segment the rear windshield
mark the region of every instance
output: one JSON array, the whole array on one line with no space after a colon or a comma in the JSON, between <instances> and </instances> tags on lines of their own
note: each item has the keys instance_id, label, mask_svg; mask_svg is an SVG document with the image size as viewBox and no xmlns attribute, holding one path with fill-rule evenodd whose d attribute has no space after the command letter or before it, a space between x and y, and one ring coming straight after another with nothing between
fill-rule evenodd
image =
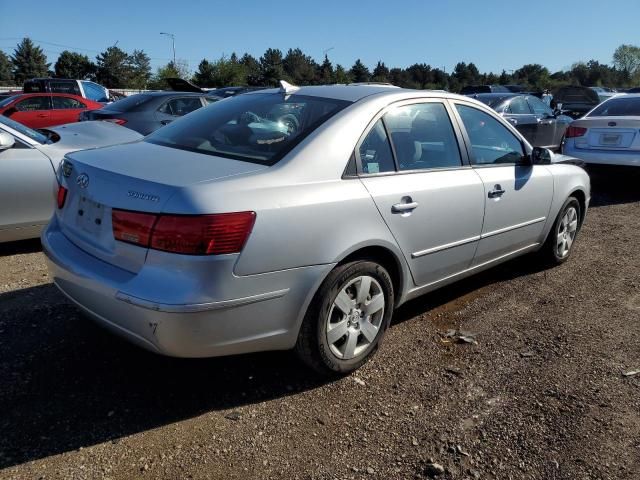
<instances>
[{"instance_id":1,"label":"rear windshield","mask_svg":"<svg viewBox=\"0 0 640 480\"><path fill-rule=\"evenodd\" d=\"M112 103L104 107L103 106L103 110L108 110L120 112L126 112L131 110L147 102L153 98L151 95L139 94L134 94Z\"/></svg>"},{"instance_id":2,"label":"rear windshield","mask_svg":"<svg viewBox=\"0 0 640 480\"><path fill-rule=\"evenodd\" d=\"M494 108L501 103L508 97L491 95L484 95L480 94L478 95L474 95L473 99L474 98L491 107Z\"/></svg>"},{"instance_id":3,"label":"rear windshield","mask_svg":"<svg viewBox=\"0 0 640 480\"><path fill-rule=\"evenodd\" d=\"M351 103L347 101L297 95L286 96L279 93L242 95L219 101L206 108L198 110L158 130L146 137L145 141L169 147L263 164L272 165L279 160L304 138L324 122Z\"/></svg>"},{"instance_id":4,"label":"rear windshield","mask_svg":"<svg viewBox=\"0 0 640 480\"><path fill-rule=\"evenodd\" d=\"M626 97L619 97L608 100L597 107L588 115L589 117L608 116L640 116L640 97L624 98Z\"/></svg>"}]
</instances>

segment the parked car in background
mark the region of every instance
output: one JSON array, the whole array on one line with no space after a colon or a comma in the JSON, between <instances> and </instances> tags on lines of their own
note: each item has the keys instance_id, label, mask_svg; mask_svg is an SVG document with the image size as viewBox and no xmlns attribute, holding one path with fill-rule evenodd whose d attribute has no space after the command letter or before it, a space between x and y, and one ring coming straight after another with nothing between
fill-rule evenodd
<instances>
[{"instance_id":1,"label":"parked car in background","mask_svg":"<svg viewBox=\"0 0 640 480\"><path fill-rule=\"evenodd\" d=\"M563 153L577 157L587 163L596 164L630 166L640 166L640 94L629 94L618 96L605 101L582 118L574 121L566 131L566 139L562 148Z\"/></svg>"},{"instance_id":2,"label":"parked car in background","mask_svg":"<svg viewBox=\"0 0 640 480\"><path fill-rule=\"evenodd\" d=\"M282 82L282 88L244 94L215 103L154 132L138 143L69 154L61 167L60 205L41 239L54 283L94 320L140 346L171 356L202 357L294 348L305 362L325 374L347 373L361 366L376 350L396 307L415 297L519 255L536 251L554 265L568 259L590 199L589 177L584 170L545 149L533 148L506 120L484 104L458 95L378 86L326 86L294 87ZM283 115L295 116L294 128L278 120Z\"/></svg>"},{"instance_id":3,"label":"parked car in background","mask_svg":"<svg viewBox=\"0 0 640 480\"><path fill-rule=\"evenodd\" d=\"M616 95L618 95L618 92L610 88L604 87L595 86L593 87L588 87L591 89L596 92L599 98L600 102L602 102Z\"/></svg>"},{"instance_id":4,"label":"parked car in background","mask_svg":"<svg viewBox=\"0 0 640 480\"><path fill-rule=\"evenodd\" d=\"M76 95L100 103L106 103L113 100L109 90L105 87L92 81L56 78L34 78L24 82L23 89L24 93L60 93Z\"/></svg>"},{"instance_id":5,"label":"parked car in background","mask_svg":"<svg viewBox=\"0 0 640 480\"><path fill-rule=\"evenodd\" d=\"M260 87L238 86L231 87L225 87L213 89L207 93L212 94L218 96L222 98L226 98L237 95L254 91L263 90L269 87Z\"/></svg>"},{"instance_id":6,"label":"parked car in background","mask_svg":"<svg viewBox=\"0 0 640 480\"><path fill-rule=\"evenodd\" d=\"M501 85L473 85L463 87L460 92L461 95L467 95L483 93L509 93L511 90L505 86Z\"/></svg>"},{"instance_id":7,"label":"parked car in background","mask_svg":"<svg viewBox=\"0 0 640 480\"><path fill-rule=\"evenodd\" d=\"M135 94L107 105L100 109L83 112L79 117L79 121L101 120L116 123L136 131L144 136L167 124L187 114L221 99L222 97L207 93L199 93L168 91L158 91Z\"/></svg>"},{"instance_id":8,"label":"parked car in background","mask_svg":"<svg viewBox=\"0 0 640 480\"><path fill-rule=\"evenodd\" d=\"M0 114L13 120L35 129L70 123L77 122L81 112L103 108L102 104L75 95L67 94L28 93L13 96L0 101Z\"/></svg>"},{"instance_id":9,"label":"parked car in background","mask_svg":"<svg viewBox=\"0 0 640 480\"><path fill-rule=\"evenodd\" d=\"M640 87L634 87L632 88L628 89L624 92L629 93L640 93Z\"/></svg>"},{"instance_id":10,"label":"parked car in background","mask_svg":"<svg viewBox=\"0 0 640 480\"><path fill-rule=\"evenodd\" d=\"M579 86L566 86L560 88L554 92L551 106L560 110L565 114L574 119L581 117L600 103L600 100L597 93L590 88Z\"/></svg>"},{"instance_id":11,"label":"parked car in background","mask_svg":"<svg viewBox=\"0 0 640 480\"><path fill-rule=\"evenodd\" d=\"M0 206L0 242L12 241L38 237L42 228L49 220L55 207L55 196L58 185L55 178L55 171L65 154L77 150L134 141L142 137L134 131L112 125L98 122L68 125L37 131L0 115Z\"/></svg>"},{"instance_id":12,"label":"parked car in background","mask_svg":"<svg viewBox=\"0 0 640 480\"><path fill-rule=\"evenodd\" d=\"M557 150L559 149L566 129L572 121L572 118L554 111L545 103L534 95L494 93L472 95L472 97L488 105L510 122L532 145Z\"/></svg>"},{"instance_id":13,"label":"parked car in background","mask_svg":"<svg viewBox=\"0 0 640 480\"><path fill-rule=\"evenodd\" d=\"M0 92L0 101L1 101L7 98L20 94L24 93L23 92L19 90L15 90L11 91L8 91Z\"/></svg>"}]
</instances>

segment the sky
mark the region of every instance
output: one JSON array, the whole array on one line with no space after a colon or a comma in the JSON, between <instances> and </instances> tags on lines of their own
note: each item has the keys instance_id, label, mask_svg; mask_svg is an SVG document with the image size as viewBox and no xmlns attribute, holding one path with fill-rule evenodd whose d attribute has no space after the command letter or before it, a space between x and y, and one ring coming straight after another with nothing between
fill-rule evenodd
<instances>
[{"instance_id":1,"label":"sky","mask_svg":"<svg viewBox=\"0 0 640 480\"><path fill-rule=\"evenodd\" d=\"M427 63L450 72L458 61L474 62L481 72L514 70L528 63L541 63L552 71L569 68L574 62L595 59L602 63L610 63L615 49L622 43L640 44L640 0L617 0L610 4L597 0L520 2L516 0L431 0L299 1L210 1L188 0L181 2L162 0L59 1L46 8L25 8L12 0L0 0L0 48L10 55L21 38L28 36L41 46L52 65L61 51L68 49L86 54L93 59L101 51L114 44L128 52L142 48L151 58L154 69L167 63L172 57L171 40L159 32L174 33L177 59L186 60L192 72L203 57L212 60L235 52L239 55L247 52L258 58L269 47L285 50L298 47L320 62L326 50L331 61L349 68L358 57L372 70L379 59L389 67L406 67L414 63Z\"/></svg>"}]
</instances>

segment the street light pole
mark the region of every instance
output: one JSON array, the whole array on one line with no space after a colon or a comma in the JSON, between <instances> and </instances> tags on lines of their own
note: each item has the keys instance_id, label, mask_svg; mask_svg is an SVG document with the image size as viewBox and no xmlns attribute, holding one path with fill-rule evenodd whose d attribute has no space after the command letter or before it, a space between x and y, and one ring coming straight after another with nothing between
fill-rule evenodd
<instances>
[{"instance_id":1,"label":"street light pole","mask_svg":"<svg viewBox=\"0 0 640 480\"><path fill-rule=\"evenodd\" d=\"M173 60L174 69L175 68L177 68L176 63L175 42L175 35L171 33L164 32L160 32L161 35L165 35L170 37L172 40Z\"/></svg>"}]
</instances>

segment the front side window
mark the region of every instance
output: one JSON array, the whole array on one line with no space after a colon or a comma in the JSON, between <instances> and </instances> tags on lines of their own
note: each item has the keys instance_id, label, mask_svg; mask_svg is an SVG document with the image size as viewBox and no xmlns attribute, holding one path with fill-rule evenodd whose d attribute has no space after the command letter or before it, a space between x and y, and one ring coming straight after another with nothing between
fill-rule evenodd
<instances>
[{"instance_id":1,"label":"front side window","mask_svg":"<svg viewBox=\"0 0 640 480\"><path fill-rule=\"evenodd\" d=\"M505 110L505 113L514 114L530 114L532 113L527 103L523 97L514 97L511 101Z\"/></svg>"},{"instance_id":2,"label":"front side window","mask_svg":"<svg viewBox=\"0 0 640 480\"><path fill-rule=\"evenodd\" d=\"M462 163L458 145L450 119L445 107L442 103L426 103L397 107L391 110L384 116L384 121L394 144L399 170L411 170L460 167Z\"/></svg>"},{"instance_id":3,"label":"front side window","mask_svg":"<svg viewBox=\"0 0 640 480\"><path fill-rule=\"evenodd\" d=\"M470 140L472 153L472 164L477 165L508 164L516 164L521 162L524 154L522 145L516 136L497 120L488 114L475 108L460 104L456 104L456 108L461 118Z\"/></svg>"},{"instance_id":4,"label":"front side window","mask_svg":"<svg viewBox=\"0 0 640 480\"><path fill-rule=\"evenodd\" d=\"M53 109L83 109L87 107L84 104L74 98L53 96L52 99Z\"/></svg>"},{"instance_id":5,"label":"front side window","mask_svg":"<svg viewBox=\"0 0 640 480\"><path fill-rule=\"evenodd\" d=\"M184 98L178 98L170 100L162 105L158 110L161 113L174 116L182 116L195 110L202 107L202 104L199 97L188 97Z\"/></svg>"},{"instance_id":6,"label":"front side window","mask_svg":"<svg viewBox=\"0 0 640 480\"><path fill-rule=\"evenodd\" d=\"M541 100L532 96L527 97L527 101L536 115L549 117L553 116L553 112L549 106Z\"/></svg>"},{"instance_id":7,"label":"front side window","mask_svg":"<svg viewBox=\"0 0 640 480\"><path fill-rule=\"evenodd\" d=\"M47 110L51 109L50 101L50 97L46 96L41 96L37 97L31 97L16 103L15 107L17 111L26 112L30 111Z\"/></svg>"},{"instance_id":8,"label":"front side window","mask_svg":"<svg viewBox=\"0 0 640 480\"><path fill-rule=\"evenodd\" d=\"M381 118L374 125L361 143L358 150L363 173L368 173L373 174L378 173L395 171L395 167L393 155L387 134Z\"/></svg>"},{"instance_id":9,"label":"front side window","mask_svg":"<svg viewBox=\"0 0 640 480\"><path fill-rule=\"evenodd\" d=\"M280 93L259 93L242 95L220 101L199 110L158 130L146 137L145 141L169 147L262 164L273 165L309 134L335 114L348 106L351 102L335 99L297 95L284 95Z\"/></svg>"}]
</instances>

